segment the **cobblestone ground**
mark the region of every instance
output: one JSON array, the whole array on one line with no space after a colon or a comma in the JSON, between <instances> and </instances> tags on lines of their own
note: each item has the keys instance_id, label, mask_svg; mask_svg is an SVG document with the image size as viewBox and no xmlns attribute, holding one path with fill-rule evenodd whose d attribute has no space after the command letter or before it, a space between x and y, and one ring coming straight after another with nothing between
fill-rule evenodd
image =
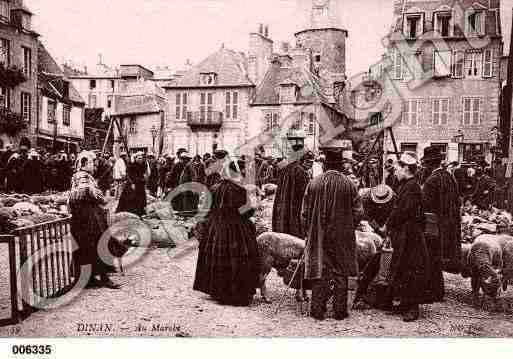
<instances>
[{"instance_id":1,"label":"cobblestone ground","mask_svg":"<svg viewBox=\"0 0 513 359\"><path fill-rule=\"evenodd\" d=\"M138 264L127 269L125 275L116 274L114 280L125 283L121 290L98 289L86 289L78 299L66 306L50 311L42 311L35 313L19 325L19 336L28 337L152 336L233 337L285 337L402 336L428 337L433 336L505 337L513 336L513 321L511 313L503 313L474 308L471 303L469 283L458 276L446 275L447 297L446 302L423 308L422 319L413 323L404 323L398 316L375 310L353 311L348 319L340 322L330 319L320 322L306 316L306 309L303 313L294 300L292 290L286 289L281 280L273 271L269 279L269 288L272 304L263 304L258 294L250 307L240 308L219 305L201 293L192 290L197 253L193 251L187 256L172 262L167 249L154 249ZM95 324L100 331L84 330L87 324ZM0 335L8 336L10 327L0 328ZM507 293L507 301L513 301L513 293ZM100 328L98 324L109 324Z\"/></svg>"}]
</instances>

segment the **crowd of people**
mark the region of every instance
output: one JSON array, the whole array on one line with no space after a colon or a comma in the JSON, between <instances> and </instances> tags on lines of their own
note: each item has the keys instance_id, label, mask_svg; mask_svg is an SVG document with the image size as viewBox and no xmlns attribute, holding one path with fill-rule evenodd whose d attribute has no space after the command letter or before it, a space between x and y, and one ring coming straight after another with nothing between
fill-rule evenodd
<instances>
[{"instance_id":1,"label":"crowd of people","mask_svg":"<svg viewBox=\"0 0 513 359\"><path fill-rule=\"evenodd\" d=\"M387 161L383 176L379 170L379 161L372 158L363 166L345 155L341 147L334 146L322 148L322 156L317 156L299 146L294 147L295 159L286 159L286 164L270 171L271 161L256 159L256 182L258 186L269 181L277 185L272 216L272 232L289 234L305 240L304 266L299 272L303 288L312 290L311 316L320 320L325 318L328 300L333 297L334 318L340 320L348 317L348 277L359 277L354 307L362 309L373 306L399 313L406 322L418 320L420 305L443 301L445 293L443 271L458 273L461 269L461 209L464 201L471 201L480 207L487 208L495 203L495 183L488 173L488 164L480 157L470 166L461 166L457 163L446 163L439 147L431 146L425 149L423 158L419 160L414 152L403 152L397 160ZM239 164L232 163L230 167L233 173L211 188L214 196L214 205L199 233L200 248L194 285L195 289L211 295L222 303L248 306L257 286L258 266L255 228L248 218L254 213L250 210L240 211L247 195L244 185L247 163ZM384 285L374 297L368 295L369 287L380 270L382 251L371 259L365 268L358 268L355 233L361 220L367 220L376 232L385 239L383 245L393 250Z\"/></svg>"},{"instance_id":2,"label":"crowd of people","mask_svg":"<svg viewBox=\"0 0 513 359\"><path fill-rule=\"evenodd\" d=\"M0 191L14 193L34 194L49 191L64 191L69 189L72 175L74 171L75 156L74 152L69 154L64 151L53 152L41 150L37 151L31 147L30 141L26 138L22 138L18 148L14 149L9 144L0 154Z\"/></svg>"},{"instance_id":3,"label":"crowd of people","mask_svg":"<svg viewBox=\"0 0 513 359\"><path fill-rule=\"evenodd\" d=\"M342 320L349 315L347 294L349 277L358 276L359 282L354 308L376 306L401 313L405 321L415 321L419 316L419 305L442 301L444 297L444 282L442 271L458 273L460 269L461 209L463 202L469 201L484 209L496 203L496 183L490 175L488 165L482 158L469 166L445 162L439 147L431 146L425 149L423 158L419 161L415 153L405 152L396 160L387 161L382 172L377 157L357 163L337 144L324 147L318 155L304 149L302 145L293 145L291 158L265 157L258 153L251 160L242 156L234 160L226 150L215 150L213 155L191 156L186 149L177 150L176 157L168 155L157 158L153 154L136 153L131 158L124 152L117 158L98 152L82 152L78 156L34 154L28 143L22 141L17 151L7 150L2 157L2 184L6 190L24 193L36 193L45 189L58 190L70 189L71 230L79 245L79 263L93 265L93 275L88 285L118 288L108 277L113 268L102 263L95 251L107 224L103 205L108 194L119 199L117 212L130 212L140 216L145 215L147 190L153 195L170 202L177 215L188 217L196 215L201 208L202 191L210 191L212 202L203 221L199 223L196 232L200 245L193 289L209 294L223 304L249 306L258 286L259 262L255 225L251 218L256 213L249 196L250 188L260 188L269 183L277 185L272 216L272 232L289 234L305 240L304 266L299 274L304 287L312 291L311 316L317 319L324 319L329 298L334 296L334 317ZM393 250L385 287L378 300L369 300L366 294L380 267L381 251L364 269L357 266L355 230L362 219L366 220ZM202 184L201 190L175 190L190 183Z\"/></svg>"}]
</instances>

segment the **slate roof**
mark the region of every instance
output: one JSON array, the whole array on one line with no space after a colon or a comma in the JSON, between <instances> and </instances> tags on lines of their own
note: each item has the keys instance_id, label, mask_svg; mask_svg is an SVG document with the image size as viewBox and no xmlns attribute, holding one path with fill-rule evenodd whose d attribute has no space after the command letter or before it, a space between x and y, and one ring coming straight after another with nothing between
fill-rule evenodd
<instances>
[{"instance_id":1,"label":"slate roof","mask_svg":"<svg viewBox=\"0 0 513 359\"><path fill-rule=\"evenodd\" d=\"M248 66L246 57L243 53L237 52L223 47L212 54L185 73L175 81L172 81L164 86L167 88L202 87L201 78L201 73L217 73L217 84L214 86L223 87L248 86L254 86L248 76ZM213 86L204 86L208 88Z\"/></svg>"},{"instance_id":2,"label":"slate roof","mask_svg":"<svg viewBox=\"0 0 513 359\"><path fill-rule=\"evenodd\" d=\"M324 93L323 89L326 85L322 83L321 79L307 69L303 68L296 68L280 67L278 63L274 63L267 72L262 82L257 88L256 93L252 102L253 105L279 105L279 97L280 85L285 84L296 84L300 89L297 101L299 103L320 102L328 104L335 102L330 99L331 95Z\"/></svg>"},{"instance_id":3,"label":"slate roof","mask_svg":"<svg viewBox=\"0 0 513 359\"><path fill-rule=\"evenodd\" d=\"M74 103L85 104L85 102L71 82L67 81L64 73L60 67L41 42L39 42L38 55L38 82L40 87L49 94L55 96L60 99L65 101L68 100L74 102ZM68 84L68 99L61 98L64 91L65 83L66 81Z\"/></svg>"}]
</instances>

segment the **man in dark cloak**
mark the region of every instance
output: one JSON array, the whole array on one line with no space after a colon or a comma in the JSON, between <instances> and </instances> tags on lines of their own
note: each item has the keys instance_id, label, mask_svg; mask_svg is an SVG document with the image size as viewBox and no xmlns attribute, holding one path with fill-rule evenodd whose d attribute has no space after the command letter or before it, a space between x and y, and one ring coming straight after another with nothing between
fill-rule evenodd
<instances>
[{"instance_id":1,"label":"man in dark cloak","mask_svg":"<svg viewBox=\"0 0 513 359\"><path fill-rule=\"evenodd\" d=\"M188 163L183 172L180 179L180 184L185 184L193 182L203 184L206 182L206 175L205 170L203 164L199 155L196 155L192 161ZM181 197L182 202L180 207L186 216L194 216L197 214L200 194L195 192L185 192Z\"/></svg>"},{"instance_id":2,"label":"man in dark cloak","mask_svg":"<svg viewBox=\"0 0 513 359\"><path fill-rule=\"evenodd\" d=\"M152 195L152 196L156 197L157 195L159 177L158 172L158 164L156 159L154 155L149 153L148 158L148 165L150 170L150 174L148 180L148 189Z\"/></svg>"},{"instance_id":3,"label":"man in dark cloak","mask_svg":"<svg viewBox=\"0 0 513 359\"><path fill-rule=\"evenodd\" d=\"M425 148L423 160L429 174L423 186L423 207L425 212L434 214L434 217L427 217L437 221L435 231L430 231L428 226L425 233L426 241L431 261L431 289L433 297L433 302L443 301L444 293L444 282L442 271L446 271L459 274L461 267L461 217L460 213L461 203L457 184L451 173L441 167L443 156L438 146L430 146Z\"/></svg>"},{"instance_id":4,"label":"man in dark cloak","mask_svg":"<svg viewBox=\"0 0 513 359\"><path fill-rule=\"evenodd\" d=\"M273 232L284 233L292 235L302 239L305 239L305 231L302 226L301 217L301 209L303 197L310 178L308 170L313 164L314 156L311 152L307 152L298 160L292 162L285 167L279 172L278 183L275 196L272 217L272 228ZM303 150L303 146L295 146L293 151L297 152Z\"/></svg>"},{"instance_id":5,"label":"man in dark cloak","mask_svg":"<svg viewBox=\"0 0 513 359\"><path fill-rule=\"evenodd\" d=\"M335 320L341 320L348 317L347 299L348 283L348 277L358 275L355 229L363 213L362 203L355 185L342 173L342 146L334 143L332 147L323 149L326 156L325 172L311 181L305 192L302 209L302 216L303 224L307 234L307 241L305 251L305 278L308 284L312 286L311 316L319 320L324 319L329 298L334 295L333 307Z\"/></svg>"},{"instance_id":6,"label":"man in dark cloak","mask_svg":"<svg viewBox=\"0 0 513 359\"><path fill-rule=\"evenodd\" d=\"M43 193L43 176L42 165L37 152L33 150L29 152L29 159L23 173L22 177L24 181L24 193L31 194Z\"/></svg>"},{"instance_id":7,"label":"man in dark cloak","mask_svg":"<svg viewBox=\"0 0 513 359\"><path fill-rule=\"evenodd\" d=\"M168 186L171 191L175 189L179 184L180 178L185 167L189 161L190 157L185 149L179 149L177 152L177 163L175 163L169 175Z\"/></svg>"},{"instance_id":8,"label":"man in dark cloak","mask_svg":"<svg viewBox=\"0 0 513 359\"><path fill-rule=\"evenodd\" d=\"M175 190L180 184L184 184L180 180L185 169L190 162L191 158L188 152L182 152L178 156L179 162L175 164L171 174L171 181L172 179L171 187L171 191ZM186 210L187 210L183 203L186 203L185 197L186 193L180 193L175 195L171 199L171 203L174 210L180 212L181 215L187 215Z\"/></svg>"},{"instance_id":9,"label":"man in dark cloak","mask_svg":"<svg viewBox=\"0 0 513 359\"><path fill-rule=\"evenodd\" d=\"M471 198L471 202L479 208L482 209L489 209L490 206L494 204L496 184L495 180L487 174L485 172L485 168L487 167L487 163L482 159L478 165L476 169L476 182L475 189L473 193Z\"/></svg>"}]
</instances>

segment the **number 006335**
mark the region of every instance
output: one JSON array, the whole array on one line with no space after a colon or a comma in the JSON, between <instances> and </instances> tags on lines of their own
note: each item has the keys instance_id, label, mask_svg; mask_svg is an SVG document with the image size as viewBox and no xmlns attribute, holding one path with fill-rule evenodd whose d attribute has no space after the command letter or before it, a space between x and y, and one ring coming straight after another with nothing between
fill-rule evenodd
<instances>
[{"instance_id":1,"label":"number 006335","mask_svg":"<svg viewBox=\"0 0 513 359\"><path fill-rule=\"evenodd\" d=\"M21 344L23 345L13 345L12 348L12 354L21 356L40 355L47 355L52 354L52 349L53 349L51 345L25 345Z\"/></svg>"}]
</instances>

